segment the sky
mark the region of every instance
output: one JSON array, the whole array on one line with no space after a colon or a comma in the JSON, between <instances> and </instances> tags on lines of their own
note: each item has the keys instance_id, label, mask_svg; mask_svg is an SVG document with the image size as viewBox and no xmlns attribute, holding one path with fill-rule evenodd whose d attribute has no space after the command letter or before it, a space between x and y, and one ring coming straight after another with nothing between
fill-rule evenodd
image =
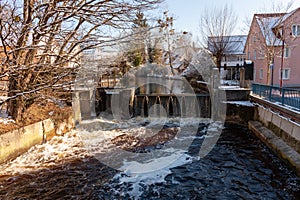
<instances>
[{"instance_id":1,"label":"sky","mask_svg":"<svg viewBox=\"0 0 300 200\"><path fill-rule=\"evenodd\" d=\"M184 31L191 32L195 38L199 33L199 24L201 13L204 9L220 8L226 4L229 6L231 6L238 18L238 21L236 29L233 33L235 35L248 33L248 29L246 25L247 18L251 21L254 13L270 13L275 9L272 9L273 5L280 5L285 8L290 0L165 0L165 2L161 9L169 11L169 15L175 17L174 25L174 29L179 32ZM300 0L294 0L290 11L299 7L300 7ZM283 9L284 11L287 9Z\"/></svg>"}]
</instances>

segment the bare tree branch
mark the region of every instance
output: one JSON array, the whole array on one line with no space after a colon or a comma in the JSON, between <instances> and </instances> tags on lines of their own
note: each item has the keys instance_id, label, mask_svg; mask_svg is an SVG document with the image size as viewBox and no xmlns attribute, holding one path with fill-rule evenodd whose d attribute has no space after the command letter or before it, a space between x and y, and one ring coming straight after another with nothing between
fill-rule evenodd
<instances>
[{"instance_id":1,"label":"bare tree branch","mask_svg":"<svg viewBox=\"0 0 300 200\"><path fill-rule=\"evenodd\" d=\"M222 58L225 52L233 51L236 47L230 45L232 44L229 40L229 36L231 36L235 29L237 22L237 17L234 12L233 9L226 4L223 7L210 9L206 8L201 16L200 21L200 34L202 35L201 46L208 48L212 52L216 59L216 63L218 67L220 67Z\"/></svg>"},{"instance_id":2,"label":"bare tree branch","mask_svg":"<svg viewBox=\"0 0 300 200\"><path fill-rule=\"evenodd\" d=\"M9 91L8 98L4 101L9 103L9 114L18 121L22 120L22 116L28 106L33 103L32 99L49 89L58 89L70 84L74 81L74 75L80 66L79 62L82 52L88 49L107 44L111 45L115 41L121 40L116 35L114 31L127 29L132 27L133 22L135 15L138 11L144 11L155 9L164 0L81 0L75 1L53 0L5 0L0 2L0 40L2 48L0 49L1 63L0 78L4 80L6 78L9 82Z\"/></svg>"}]
</instances>

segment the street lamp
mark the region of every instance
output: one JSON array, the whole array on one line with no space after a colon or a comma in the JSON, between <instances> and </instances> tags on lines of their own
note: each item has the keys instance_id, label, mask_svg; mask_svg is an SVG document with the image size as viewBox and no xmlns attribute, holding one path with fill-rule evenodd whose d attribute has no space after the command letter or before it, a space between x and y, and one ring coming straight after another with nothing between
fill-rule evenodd
<instances>
[{"instance_id":1,"label":"street lamp","mask_svg":"<svg viewBox=\"0 0 300 200\"><path fill-rule=\"evenodd\" d=\"M285 44L284 33L284 26L282 26L282 33L281 37L282 41L282 51L281 60L280 75L280 88L282 88L283 82L283 72L284 56L284 48Z\"/></svg>"}]
</instances>

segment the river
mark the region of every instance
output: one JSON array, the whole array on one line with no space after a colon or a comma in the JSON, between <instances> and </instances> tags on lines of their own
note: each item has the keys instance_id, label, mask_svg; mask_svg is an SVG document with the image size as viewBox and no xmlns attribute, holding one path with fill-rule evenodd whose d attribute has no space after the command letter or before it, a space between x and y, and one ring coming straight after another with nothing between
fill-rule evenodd
<instances>
[{"instance_id":1,"label":"river","mask_svg":"<svg viewBox=\"0 0 300 200\"><path fill-rule=\"evenodd\" d=\"M137 118L125 121L97 119L86 121L77 129L62 136L57 136L46 143L33 147L26 153L11 161L0 166L1 175L0 182L0 199L154 199L277 199L300 199L300 178L253 134L246 127L235 125L223 125L208 120L192 121L194 120L181 121L177 118L166 121ZM216 144L207 156L199 157L199 150L206 137L207 131L222 128L222 133ZM139 145L135 139L140 137L142 133L146 134L149 129L157 131L164 130L165 138L159 138L161 142L146 140L149 144ZM196 130L195 134L178 135L178 130ZM112 142L113 141L122 149L121 153L116 151L116 147ZM131 152L130 157L124 156L123 152ZM136 146L132 149L129 144ZM152 140L156 133L152 133Z\"/></svg>"}]
</instances>

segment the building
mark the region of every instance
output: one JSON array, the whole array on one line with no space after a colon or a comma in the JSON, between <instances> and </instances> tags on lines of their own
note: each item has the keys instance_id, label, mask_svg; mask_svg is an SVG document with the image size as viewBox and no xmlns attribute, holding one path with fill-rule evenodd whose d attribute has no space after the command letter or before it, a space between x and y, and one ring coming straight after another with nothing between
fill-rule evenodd
<instances>
[{"instance_id":1,"label":"building","mask_svg":"<svg viewBox=\"0 0 300 200\"><path fill-rule=\"evenodd\" d=\"M208 50L210 51L215 55L221 54L221 60L220 64L221 72L222 79L230 80L234 80L239 79L239 68L244 65L245 59L246 57L244 52L244 48L246 43L247 37L247 35L235 35L231 36L222 36L208 37Z\"/></svg>"},{"instance_id":2,"label":"building","mask_svg":"<svg viewBox=\"0 0 300 200\"><path fill-rule=\"evenodd\" d=\"M254 61L254 83L287 87L300 87L300 78L299 80L300 71L300 8L298 8L289 13L281 13L259 14L254 14L244 50L246 55L246 59Z\"/></svg>"}]
</instances>

